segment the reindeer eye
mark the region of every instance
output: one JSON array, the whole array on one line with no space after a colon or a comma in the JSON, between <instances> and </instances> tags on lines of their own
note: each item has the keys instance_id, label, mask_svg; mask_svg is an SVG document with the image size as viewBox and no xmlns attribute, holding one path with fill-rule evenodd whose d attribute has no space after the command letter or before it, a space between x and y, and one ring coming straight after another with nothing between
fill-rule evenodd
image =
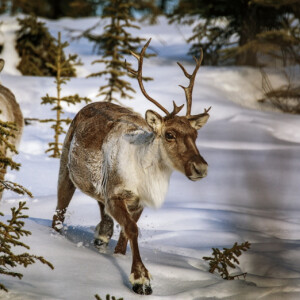
<instances>
[{"instance_id":1,"label":"reindeer eye","mask_svg":"<svg viewBox=\"0 0 300 300\"><path fill-rule=\"evenodd\" d=\"M170 132L166 132L165 135L166 140L170 141L175 139L175 135L174 134Z\"/></svg>"}]
</instances>

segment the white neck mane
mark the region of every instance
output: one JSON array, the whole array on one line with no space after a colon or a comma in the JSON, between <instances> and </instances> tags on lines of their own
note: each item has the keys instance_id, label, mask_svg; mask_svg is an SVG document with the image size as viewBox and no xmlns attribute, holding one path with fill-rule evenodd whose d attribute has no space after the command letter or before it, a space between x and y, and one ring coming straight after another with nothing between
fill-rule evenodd
<instances>
[{"instance_id":1,"label":"white neck mane","mask_svg":"<svg viewBox=\"0 0 300 300\"><path fill-rule=\"evenodd\" d=\"M119 147L117 162L118 160L118 172L121 176L124 183L124 188L131 191L140 197L141 205L157 208L163 204L168 189L169 181L172 171L169 161L162 149L159 140L150 132L142 130L138 130L136 131L125 135L117 141Z\"/></svg>"},{"instance_id":2,"label":"white neck mane","mask_svg":"<svg viewBox=\"0 0 300 300\"><path fill-rule=\"evenodd\" d=\"M140 185L139 189L139 193L141 196L142 203L149 207L159 208L163 203L168 190L169 182L172 171L172 168L165 162L169 159L164 157L164 153L162 153L160 144L158 140L154 139L151 146L148 146L147 153L142 153L145 151L140 151L141 159L141 168L143 172L143 180Z\"/></svg>"}]
</instances>

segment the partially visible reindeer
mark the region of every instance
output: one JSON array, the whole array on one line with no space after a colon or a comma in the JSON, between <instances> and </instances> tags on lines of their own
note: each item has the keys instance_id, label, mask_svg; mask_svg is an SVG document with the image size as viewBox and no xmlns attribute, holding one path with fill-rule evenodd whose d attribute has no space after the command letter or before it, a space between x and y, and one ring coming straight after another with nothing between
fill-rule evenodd
<instances>
[{"instance_id":1,"label":"partially visible reindeer","mask_svg":"<svg viewBox=\"0 0 300 300\"><path fill-rule=\"evenodd\" d=\"M14 145L16 149L19 144L23 130L24 124L23 116L20 107L15 98L14 94L7 88L0 83L0 120L6 122L11 122L15 123L18 129L14 134L16 138L9 138L10 143ZM0 149L1 153L7 157L11 157L12 155L11 151L9 151L4 143L0 144ZM0 180L4 181L4 177L6 173L6 169L4 166L0 166ZM5 63L3 59L0 59L0 73L3 68ZM2 197L2 192L0 192L0 201Z\"/></svg>"},{"instance_id":2,"label":"partially visible reindeer","mask_svg":"<svg viewBox=\"0 0 300 300\"><path fill-rule=\"evenodd\" d=\"M188 87L182 87L185 92L187 104L187 111L186 116L176 116L183 106L177 107L173 101L174 108L171 114L160 104L146 93L142 81L143 58L151 38L142 49L139 55L132 53L138 61L138 70L127 69L137 77L143 95L167 115L163 117L156 112L151 110L146 111L145 119L138 114L121 106L105 102L95 102L84 107L76 116L72 122L65 139L60 164L58 187L58 199L56 211L53 217L52 227L58 231L62 228L66 210L76 188L98 201L101 215L101 221L96 228L95 239L95 244L102 247L107 245L113 233L113 218L120 224L121 228L120 236L114 252L120 254L125 254L128 241L129 240L132 252L132 264L130 280L133 286L133 291L139 294L152 294L150 282L151 276L141 260L138 244L138 231L137 222L140 217L145 206L158 207L162 205L166 194L171 173L175 169L183 173L191 180L195 181L207 176L207 164L200 154L196 146L197 131L206 123L209 117L209 109L198 115L191 115L192 92L196 74L201 64L203 53L198 61L196 58L196 67L191 76L179 62L178 64L190 82Z\"/></svg>"}]
</instances>

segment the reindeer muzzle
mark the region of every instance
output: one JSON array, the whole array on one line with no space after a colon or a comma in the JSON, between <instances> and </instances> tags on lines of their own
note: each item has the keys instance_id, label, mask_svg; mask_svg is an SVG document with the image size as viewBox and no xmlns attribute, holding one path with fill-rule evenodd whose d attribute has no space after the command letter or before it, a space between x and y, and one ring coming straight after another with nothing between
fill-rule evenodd
<instances>
[{"instance_id":1,"label":"reindeer muzzle","mask_svg":"<svg viewBox=\"0 0 300 300\"><path fill-rule=\"evenodd\" d=\"M185 169L186 176L190 179L190 180L195 181L199 180L207 176L208 166L207 162L199 155L198 155L196 156L195 156L187 162Z\"/></svg>"}]
</instances>

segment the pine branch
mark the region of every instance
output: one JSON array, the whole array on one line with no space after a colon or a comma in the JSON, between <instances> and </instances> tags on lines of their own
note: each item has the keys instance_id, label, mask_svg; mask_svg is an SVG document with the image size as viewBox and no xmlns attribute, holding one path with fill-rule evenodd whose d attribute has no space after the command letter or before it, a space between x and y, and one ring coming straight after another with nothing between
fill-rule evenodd
<instances>
[{"instance_id":1,"label":"pine branch","mask_svg":"<svg viewBox=\"0 0 300 300\"><path fill-rule=\"evenodd\" d=\"M89 103L91 100L89 98L85 97L81 97L77 94L74 95L68 96L66 96L61 98L62 103L63 102L66 102L68 105L73 104L81 103L83 100L85 103Z\"/></svg>"},{"instance_id":2,"label":"pine branch","mask_svg":"<svg viewBox=\"0 0 300 300\"><path fill-rule=\"evenodd\" d=\"M0 156L0 167L2 170L6 170L8 166L12 170L19 170L20 166L20 164L13 161L11 158Z\"/></svg>"},{"instance_id":3,"label":"pine branch","mask_svg":"<svg viewBox=\"0 0 300 300\"><path fill-rule=\"evenodd\" d=\"M220 276L224 279L228 280L232 280L236 277L243 276L247 273L243 273L238 275L233 276L229 275L228 268L228 267L235 268L237 267L233 263L239 264L239 260L236 258L239 257L242 253L242 251L246 251L250 248L251 244L247 241L245 243L241 243L240 246L237 242L230 248L223 248L223 249L222 253L218 248L212 248L213 250L212 257L203 257L204 260L209 261L209 272L212 273L216 270L220 273Z\"/></svg>"},{"instance_id":4,"label":"pine branch","mask_svg":"<svg viewBox=\"0 0 300 300\"><path fill-rule=\"evenodd\" d=\"M4 180L0 180L0 191L4 191L2 190L7 189L17 193L21 195L25 195L26 194L30 197L32 198L34 196L31 193L31 192L21 185L20 184L9 181Z\"/></svg>"},{"instance_id":5,"label":"pine branch","mask_svg":"<svg viewBox=\"0 0 300 300\"><path fill-rule=\"evenodd\" d=\"M12 169L17 169L19 165L15 163L11 160L7 158L6 159L6 164L4 161L5 161L4 157L6 156L5 154L8 148L11 152L12 152L16 154L18 153L13 143L11 143L11 140L15 139L15 134L18 130L18 129L17 125L13 122L5 122L0 120L0 145L4 145L4 149L0 150L0 157L4 160L3 162L5 165L8 164L11 165Z\"/></svg>"},{"instance_id":6,"label":"pine branch","mask_svg":"<svg viewBox=\"0 0 300 300\"><path fill-rule=\"evenodd\" d=\"M52 122L56 123L56 119L42 119L44 120L39 120L39 122L44 123Z\"/></svg>"}]
</instances>

